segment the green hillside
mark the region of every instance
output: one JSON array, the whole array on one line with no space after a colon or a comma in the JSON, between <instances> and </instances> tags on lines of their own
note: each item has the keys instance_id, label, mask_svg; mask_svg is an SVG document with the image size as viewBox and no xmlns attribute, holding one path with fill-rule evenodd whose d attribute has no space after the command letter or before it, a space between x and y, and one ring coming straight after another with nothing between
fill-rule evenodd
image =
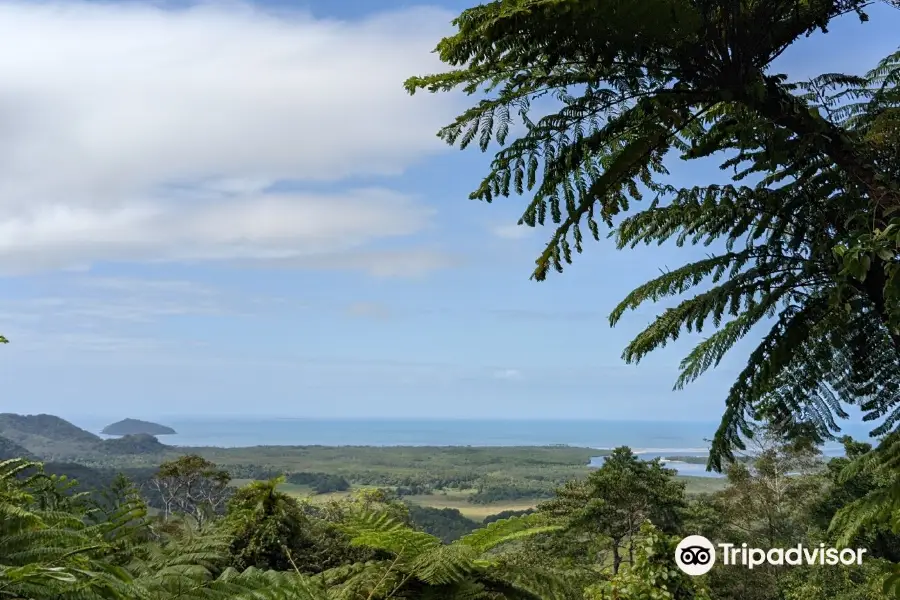
<instances>
[{"instance_id":1,"label":"green hillside","mask_svg":"<svg viewBox=\"0 0 900 600\"><path fill-rule=\"evenodd\" d=\"M101 441L100 437L82 429L59 417L45 414L31 415L21 415L3 412L0 416L0 435L43 459L55 460L87 454L93 452Z\"/></svg>"},{"instance_id":2,"label":"green hillside","mask_svg":"<svg viewBox=\"0 0 900 600\"><path fill-rule=\"evenodd\" d=\"M5 437L0 436L0 460L5 460L15 458L22 458L31 459L35 456L22 446Z\"/></svg>"}]
</instances>

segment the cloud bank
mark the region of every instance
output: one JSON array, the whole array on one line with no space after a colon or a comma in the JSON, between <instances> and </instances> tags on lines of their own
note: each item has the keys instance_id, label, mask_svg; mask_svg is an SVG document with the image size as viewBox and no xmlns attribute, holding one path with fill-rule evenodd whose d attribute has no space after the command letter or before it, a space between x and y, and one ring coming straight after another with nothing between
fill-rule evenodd
<instances>
[{"instance_id":1,"label":"cloud bank","mask_svg":"<svg viewBox=\"0 0 900 600\"><path fill-rule=\"evenodd\" d=\"M434 9L410 9L355 22L317 20L302 13L272 14L238 3L211 3L170 10L151 5L71 2L0 2L0 34L11 51L0 56L0 233L0 271L9 272L89 266L100 261L299 260L299 266L314 264L317 256L333 261L377 239L412 235L428 225L430 213L414 199L381 187L328 186L352 178L400 175L412 162L444 148L433 133L455 113L449 97L407 97L401 85L406 76L439 68L430 50L445 31L450 15Z\"/></svg>"}]
</instances>

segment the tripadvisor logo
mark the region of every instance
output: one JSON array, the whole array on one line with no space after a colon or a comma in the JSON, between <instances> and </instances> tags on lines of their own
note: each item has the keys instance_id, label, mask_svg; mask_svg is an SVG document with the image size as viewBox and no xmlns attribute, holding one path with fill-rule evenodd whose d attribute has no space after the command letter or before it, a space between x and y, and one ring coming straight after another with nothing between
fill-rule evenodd
<instances>
[{"instance_id":1,"label":"tripadvisor logo","mask_svg":"<svg viewBox=\"0 0 900 600\"><path fill-rule=\"evenodd\" d=\"M684 573L693 576L702 575L710 571L716 562L717 553L722 564L743 566L749 569L765 564L772 565L846 565L861 564L865 549L846 549L826 548L824 544L809 548L799 544L794 547L765 549L748 547L746 543L739 545L728 543L714 544L704 536L692 535L681 540L675 550L675 562Z\"/></svg>"}]
</instances>

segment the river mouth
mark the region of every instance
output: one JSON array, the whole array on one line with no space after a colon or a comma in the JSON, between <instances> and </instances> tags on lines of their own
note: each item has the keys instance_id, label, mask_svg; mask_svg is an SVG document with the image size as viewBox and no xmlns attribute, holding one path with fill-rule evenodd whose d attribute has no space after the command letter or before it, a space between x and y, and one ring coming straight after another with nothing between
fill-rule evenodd
<instances>
[{"instance_id":1,"label":"river mouth","mask_svg":"<svg viewBox=\"0 0 900 600\"><path fill-rule=\"evenodd\" d=\"M705 458L710 454L706 449L681 449L673 448L669 449L638 450L633 453L643 460L648 461L658 458L674 457ZM681 476L688 476L718 478L723 478L724 474L706 471L706 463L699 463L676 461L664 461L663 464L668 468L673 469ZM607 456L597 456L591 458L589 465L593 467L601 467Z\"/></svg>"},{"instance_id":2,"label":"river mouth","mask_svg":"<svg viewBox=\"0 0 900 600\"><path fill-rule=\"evenodd\" d=\"M667 457L706 458L710 455L707 449L673 449L649 449L633 450L634 454L641 459L647 461L657 458L665 459ZM707 471L706 462L700 463L672 460L662 460L663 464L668 468L676 471L677 475L698 477L723 478L725 474ZM821 455L826 459L843 456L844 452L843 447L824 447ZM590 459L589 466L601 467L607 456L595 456Z\"/></svg>"}]
</instances>

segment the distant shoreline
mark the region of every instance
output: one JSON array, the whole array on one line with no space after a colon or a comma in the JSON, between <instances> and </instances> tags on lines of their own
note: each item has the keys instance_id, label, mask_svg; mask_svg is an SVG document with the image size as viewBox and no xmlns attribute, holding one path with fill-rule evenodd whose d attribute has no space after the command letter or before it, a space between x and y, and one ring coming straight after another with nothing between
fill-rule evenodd
<instances>
[{"instance_id":1,"label":"distant shoreline","mask_svg":"<svg viewBox=\"0 0 900 600\"><path fill-rule=\"evenodd\" d=\"M238 419L218 416L205 419L154 417L155 422L163 422L177 431L176 435L160 436L159 442L179 449L202 448L284 448L297 447L384 448L416 447L451 448L567 447L583 449L598 457L616 447L627 446L640 455L685 456L709 455L709 443L719 423L696 421L658 421L530 419L430 419L416 418L394 419L369 419L356 417L340 419L282 417L269 419L263 417ZM72 419L73 423L89 431L100 432L109 421L109 417ZM842 450L838 444L830 443L825 446L830 453ZM866 432L857 432L848 427L848 433L862 440Z\"/></svg>"}]
</instances>

